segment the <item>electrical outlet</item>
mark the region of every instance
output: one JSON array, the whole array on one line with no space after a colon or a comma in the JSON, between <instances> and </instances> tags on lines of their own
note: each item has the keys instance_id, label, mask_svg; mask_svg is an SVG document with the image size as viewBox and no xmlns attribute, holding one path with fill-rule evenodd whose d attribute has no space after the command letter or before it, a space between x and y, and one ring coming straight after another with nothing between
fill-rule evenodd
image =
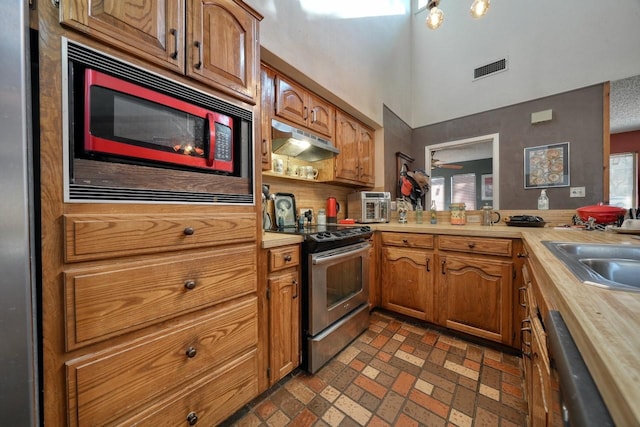
<instances>
[{"instance_id":1,"label":"electrical outlet","mask_svg":"<svg viewBox=\"0 0 640 427\"><path fill-rule=\"evenodd\" d=\"M303 217L304 217L304 215L307 211L311 211L312 218L313 216L313 209L311 208L299 208L299 215Z\"/></svg>"},{"instance_id":2,"label":"electrical outlet","mask_svg":"<svg viewBox=\"0 0 640 427\"><path fill-rule=\"evenodd\" d=\"M570 187L570 197L585 197L585 187Z\"/></svg>"}]
</instances>

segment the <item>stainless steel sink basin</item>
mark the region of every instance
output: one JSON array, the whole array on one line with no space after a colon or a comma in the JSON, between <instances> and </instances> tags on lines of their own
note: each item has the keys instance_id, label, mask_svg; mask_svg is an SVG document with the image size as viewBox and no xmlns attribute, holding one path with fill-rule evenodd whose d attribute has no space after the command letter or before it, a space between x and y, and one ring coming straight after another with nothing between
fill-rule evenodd
<instances>
[{"instance_id":1,"label":"stainless steel sink basin","mask_svg":"<svg viewBox=\"0 0 640 427\"><path fill-rule=\"evenodd\" d=\"M542 243L567 266L583 283L611 289L640 292L640 247L626 245L604 244L571 243L546 241Z\"/></svg>"}]
</instances>

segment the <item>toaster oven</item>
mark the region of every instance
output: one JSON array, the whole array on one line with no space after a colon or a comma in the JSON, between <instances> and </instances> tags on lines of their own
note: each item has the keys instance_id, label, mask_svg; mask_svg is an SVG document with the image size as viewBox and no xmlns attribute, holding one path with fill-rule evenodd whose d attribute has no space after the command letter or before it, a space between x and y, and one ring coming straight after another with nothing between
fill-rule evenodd
<instances>
[{"instance_id":1,"label":"toaster oven","mask_svg":"<svg viewBox=\"0 0 640 427\"><path fill-rule=\"evenodd\" d=\"M354 219L359 223L382 223L389 222L390 217L391 197L389 192L380 192L362 191L354 193L348 195L348 217Z\"/></svg>"}]
</instances>

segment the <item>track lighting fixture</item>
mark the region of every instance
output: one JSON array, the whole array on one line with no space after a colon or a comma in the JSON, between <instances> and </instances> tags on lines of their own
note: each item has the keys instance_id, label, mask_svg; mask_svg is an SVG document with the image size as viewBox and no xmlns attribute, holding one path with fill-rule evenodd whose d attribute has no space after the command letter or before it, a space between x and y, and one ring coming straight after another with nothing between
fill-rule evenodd
<instances>
[{"instance_id":1,"label":"track lighting fixture","mask_svg":"<svg viewBox=\"0 0 640 427\"><path fill-rule=\"evenodd\" d=\"M426 24L430 29L434 30L440 27L444 20L444 12L439 8L440 0L430 0L427 5L428 15L427 13ZM470 9L470 13L473 18L480 18L486 14L490 5L490 0L474 0Z\"/></svg>"}]
</instances>

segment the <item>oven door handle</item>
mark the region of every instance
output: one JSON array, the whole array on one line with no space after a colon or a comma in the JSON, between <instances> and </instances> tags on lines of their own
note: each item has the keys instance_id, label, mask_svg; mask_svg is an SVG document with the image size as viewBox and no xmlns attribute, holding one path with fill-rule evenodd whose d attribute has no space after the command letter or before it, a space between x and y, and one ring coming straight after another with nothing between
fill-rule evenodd
<instances>
[{"instance_id":1,"label":"oven door handle","mask_svg":"<svg viewBox=\"0 0 640 427\"><path fill-rule=\"evenodd\" d=\"M367 243L363 246L360 246L359 249L338 253L334 255L322 255L315 257L313 257L312 262L315 265L320 265L328 263L337 261L355 256L368 251L371 245Z\"/></svg>"}]
</instances>

